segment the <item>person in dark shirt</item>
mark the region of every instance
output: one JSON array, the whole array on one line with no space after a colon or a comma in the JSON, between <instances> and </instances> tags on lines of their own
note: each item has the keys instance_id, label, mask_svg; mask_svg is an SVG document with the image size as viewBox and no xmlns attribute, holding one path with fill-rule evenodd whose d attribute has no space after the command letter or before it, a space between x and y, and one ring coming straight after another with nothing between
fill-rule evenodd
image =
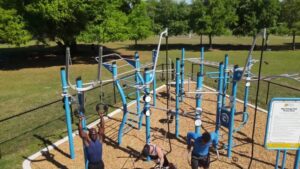
<instances>
[{"instance_id":1,"label":"person in dark shirt","mask_svg":"<svg viewBox=\"0 0 300 169\"><path fill-rule=\"evenodd\" d=\"M169 169L170 165L170 164L167 158L162 149L158 146L154 144L146 144L143 148L141 155L136 161L138 160L142 157L147 157L149 156L151 160L155 161L157 163L157 167L155 168L162 169Z\"/></svg>"},{"instance_id":2,"label":"person in dark shirt","mask_svg":"<svg viewBox=\"0 0 300 169\"><path fill-rule=\"evenodd\" d=\"M210 164L210 160L209 151L211 144L217 145L218 139L216 133L210 133L206 132L201 135L191 132L190 131L187 135L187 143L188 147L187 147L189 152L191 151L191 147L193 146L193 150L191 155L192 155L191 159L191 163L192 169L198 169L198 167L203 167L204 169L208 169Z\"/></svg>"},{"instance_id":3,"label":"person in dark shirt","mask_svg":"<svg viewBox=\"0 0 300 169\"><path fill-rule=\"evenodd\" d=\"M98 133L97 130L94 128L88 129L89 131L88 133L84 131L81 122L82 124L82 119L85 117L80 117L79 120L79 134L80 136L83 140L85 148L86 157L88 161L88 169L104 169L104 164L102 158L102 146L104 139L105 135L104 134L105 128L104 117L104 113L103 113L99 111L98 113L100 118L100 121L98 125L97 124L98 129Z\"/></svg>"}]
</instances>

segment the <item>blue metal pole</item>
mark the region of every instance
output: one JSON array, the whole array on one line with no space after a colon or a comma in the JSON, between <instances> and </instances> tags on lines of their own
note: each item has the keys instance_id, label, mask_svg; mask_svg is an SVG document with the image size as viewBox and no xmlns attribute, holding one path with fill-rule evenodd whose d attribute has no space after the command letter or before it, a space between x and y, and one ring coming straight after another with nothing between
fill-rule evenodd
<instances>
[{"instance_id":1,"label":"blue metal pole","mask_svg":"<svg viewBox=\"0 0 300 169\"><path fill-rule=\"evenodd\" d=\"M118 90L120 94L123 105L123 116L122 121L119 128L118 135L118 143L120 146L122 142L123 130L127 120L127 104L125 94L120 84L120 82L117 78L117 66L115 62L113 63L112 64L112 70L114 82L117 87Z\"/></svg>"},{"instance_id":2,"label":"blue metal pole","mask_svg":"<svg viewBox=\"0 0 300 169\"><path fill-rule=\"evenodd\" d=\"M69 144L69 148L71 159L74 159L75 157L74 145L72 133L71 115L70 107L69 102L69 100L67 96L68 92L68 88L66 76L66 72L64 68L61 68L61 77L62 87L64 98L65 113L66 117L67 128Z\"/></svg>"},{"instance_id":3,"label":"blue metal pole","mask_svg":"<svg viewBox=\"0 0 300 169\"><path fill-rule=\"evenodd\" d=\"M250 70L250 66L252 58L250 55L249 59L250 61L248 63L247 67L246 71L247 69L247 74L245 87L244 96L244 106L243 113L244 111L243 116L243 122L246 122L247 118L245 114L248 110L248 99L249 95L250 81L251 80L250 73L251 73Z\"/></svg>"},{"instance_id":4,"label":"blue metal pole","mask_svg":"<svg viewBox=\"0 0 300 169\"><path fill-rule=\"evenodd\" d=\"M202 91L203 82L204 70L204 63L203 65L204 59L204 47L201 47L200 60L200 72L197 73L197 91ZM202 111L202 94L198 93L200 94L196 94L196 108L195 121L200 120ZM197 125L195 125L195 132L199 134L201 133L201 126Z\"/></svg>"},{"instance_id":5,"label":"blue metal pole","mask_svg":"<svg viewBox=\"0 0 300 169\"><path fill-rule=\"evenodd\" d=\"M140 80L138 76L138 75L140 72L140 68L139 57L138 52L135 52L134 58L135 60L135 69L136 67L135 75L135 79L137 87L139 85L140 85ZM141 105L140 102L140 90L137 88L136 89L136 103L137 107L136 105L137 116L139 117L141 116L140 105ZM140 127L138 124L138 128L140 129Z\"/></svg>"},{"instance_id":6,"label":"blue metal pole","mask_svg":"<svg viewBox=\"0 0 300 169\"><path fill-rule=\"evenodd\" d=\"M184 91L184 82L185 74L184 70L185 62L185 48L182 48L181 63L180 68L181 66L181 83L180 90L181 88L180 93L180 98L181 100L179 101L183 101Z\"/></svg>"},{"instance_id":7,"label":"blue metal pole","mask_svg":"<svg viewBox=\"0 0 300 169\"><path fill-rule=\"evenodd\" d=\"M275 169L278 169L279 164L279 160L281 151L279 150L277 150L276 160Z\"/></svg>"},{"instance_id":8,"label":"blue metal pole","mask_svg":"<svg viewBox=\"0 0 300 169\"><path fill-rule=\"evenodd\" d=\"M84 98L83 92L78 92L78 96L79 110L79 114L80 116L84 116L84 100L83 96ZM82 88L82 81L81 77L78 77L76 80L76 84L77 88ZM88 159L86 157L86 151L85 146L83 146L84 154L85 168L89 167L88 166ZM86 119L84 117L81 122L81 124L83 128L83 130L87 131L86 123Z\"/></svg>"},{"instance_id":9,"label":"blue metal pole","mask_svg":"<svg viewBox=\"0 0 300 169\"><path fill-rule=\"evenodd\" d=\"M236 100L237 88L237 84L239 79L237 79L240 72L236 70L238 70L238 66L236 65L234 68L233 82L232 91L230 102L231 102L230 117L229 129L228 140L228 148L227 153L228 157L231 157L232 153L231 151L233 146L233 137L234 123L234 119L236 108Z\"/></svg>"},{"instance_id":10,"label":"blue metal pole","mask_svg":"<svg viewBox=\"0 0 300 169\"><path fill-rule=\"evenodd\" d=\"M153 106L156 107L156 74L154 71L153 84ZM157 53L156 50L153 50L152 53L152 59L154 65L156 54Z\"/></svg>"},{"instance_id":11,"label":"blue metal pole","mask_svg":"<svg viewBox=\"0 0 300 169\"><path fill-rule=\"evenodd\" d=\"M180 59L178 58L176 58L176 111L175 109L176 115L176 120L175 124L176 128L175 130L175 134L178 139L179 135L179 106L180 102L179 104L180 92Z\"/></svg>"},{"instance_id":12,"label":"blue metal pole","mask_svg":"<svg viewBox=\"0 0 300 169\"><path fill-rule=\"evenodd\" d=\"M196 106L195 121L200 120L200 118L202 111L201 104L202 94L198 93L196 95ZM197 86L196 91L202 91L202 85L201 76L201 72L198 72L197 75ZM195 133L200 134L201 130L200 132L201 127L200 129L201 126L195 125Z\"/></svg>"},{"instance_id":13,"label":"blue metal pole","mask_svg":"<svg viewBox=\"0 0 300 169\"><path fill-rule=\"evenodd\" d=\"M224 74L223 89L222 103L222 107L224 107L226 104L226 94L227 86L228 78L227 80L228 74L227 70L228 68L228 59L229 61L228 56L228 54L226 54L225 57L224 67L224 71L223 75Z\"/></svg>"},{"instance_id":14,"label":"blue metal pole","mask_svg":"<svg viewBox=\"0 0 300 169\"><path fill-rule=\"evenodd\" d=\"M284 150L283 153L282 165L281 168L284 169L285 169L285 165L286 161L287 150Z\"/></svg>"},{"instance_id":15,"label":"blue metal pole","mask_svg":"<svg viewBox=\"0 0 300 169\"><path fill-rule=\"evenodd\" d=\"M294 169L299 169L300 168L299 164L300 160L300 149L298 149L296 155L295 160Z\"/></svg>"},{"instance_id":16,"label":"blue metal pole","mask_svg":"<svg viewBox=\"0 0 300 169\"><path fill-rule=\"evenodd\" d=\"M203 65L204 59L204 47L201 47L200 61L200 71L203 75L204 71L204 63Z\"/></svg>"},{"instance_id":17,"label":"blue metal pole","mask_svg":"<svg viewBox=\"0 0 300 169\"><path fill-rule=\"evenodd\" d=\"M147 101L147 97L151 99L150 92L150 85L149 83L151 79L150 77L151 71L149 71L146 67L145 70L145 75L144 73L145 79L145 85L146 83L145 92L145 97L144 95L145 100L143 101L145 101L144 106L144 111L146 115L146 143L149 144L150 144L150 102L148 99ZM151 160L150 159L149 155L147 158L147 161Z\"/></svg>"},{"instance_id":18,"label":"blue metal pole","mask_svg":"<svg viewBox=\"0 0 300 169\"><path fill-rule=\"evenodd\" d=\"M223 82L224 77L225 79L223 70L225 70L224 67L223 62L220 62L219 65L219 73L218 90L217 102L216 123L216 127L215 132L218 138L219 136L219 131L221 124L220 118L221 114L222 104L222 100L223 86L221 85L225 84Z\"/></svg>"}]
</instances>

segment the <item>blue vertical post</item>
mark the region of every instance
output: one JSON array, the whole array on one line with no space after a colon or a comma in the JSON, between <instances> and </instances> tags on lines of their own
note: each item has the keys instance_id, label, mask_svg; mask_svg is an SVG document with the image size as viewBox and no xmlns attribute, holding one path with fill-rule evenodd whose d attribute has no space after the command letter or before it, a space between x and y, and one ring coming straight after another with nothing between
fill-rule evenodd
<instances>
[{"instance_id":1,"label":"blue vertical post","mask_svg":"<svg viewBox=\"0 0 300 169\"><path fill-rule=\"evenodd\" d=\"M156 107L156 74L154 71L153 76L154 74L153 81L153 85L152 83L153 87L153 106ZM156 50L153 50L152 53L152 58L153 66L155 61L156 55Z\"/></svg>"},{"instance_id":2,"label":"blue vertical post","mask_svg":"<svg viewBox=\"0 0 300 169\"><path fill-rule=\"evenodd\" d=\"M200 120L200 118L202 111L201 104L202 94L198 93L196 95L196 106L195 121ZM201 76L201 72L198 72L197 75L197 86L196 91L200 91L198 92L202 91L202 85ZM201 127L200 129L201 126L196 125L195 128L195 133L200 134L201 130L200 132Z\"/></svg>"},{"instance_id":3,"label":"blue vertical post","mask_svg":"<svg viewBox=\"0 0 300 169\"><path fill-rule=\"evenodd\" d=\"M67 128L69 144L69 148L71 159L74 159L75 157L74 145L72 133L71 115L70 107L69 102L69 100L67 96L68 92L68 88L66 76L66 72L64 68L61 68L61 77L62 87L64 98L65 113L66 117Z\"/></svg>"},{"instance_id":4,"label":"blue vertical post","mask_svg":"<svg viewBox=\"0 0 300 169\"><path fill-rule=\"evenodd\" d=\"M279 150L277 150L276 160L275 169L278 169L279 164L279 160L281 151Z\"/></svg>"},{"instance_id":5,"label":"blue vertical post","mask_svg":"<svg viewBox=\"0 0 300 169\"><path fill-rule=\"evenodd\" d=\"M223 81L225 77L224 78L224 74L223 70L226 70L222 67L224 67L223 62L220 62L219 65L219 76L218 87L217 104L216 122L216 127L215 132L218 137L219 137L219 131L221 124L220 118L221 114L222 104L222 99L223 87L222 85L224 84Z\"/></svg>"},{"instance_id":6,"label":"blue vertical post","mask_svg":"<svg viewBox=\"0 0 300 169\"><path fill-rule=\"evenodd\" d=\"M281 168L284 169L285 169L285 165L286 161L287 150L284 150L283 153L282 163Z\"/></svg>"},{"instance_id":7,"label":"blue vertical post","mask_svg":"<svg viewBox=\"0 0 300 169\"><path fill-rule=\"evenodd\" d=\"M204 59L204 47L201 47L200 60L200 72L197 73L197 87L196 91L202 91L203 82L204 72L204 63L203 65ZM197 95L196 93L196 108L195 121L200 120L202 111L202 94L198 93ZM195 133L201 134L201 126L196 125L195 128Z\"/></svg>"},{"instance_id":8,"label":"blue vertical post","mask_svg":"<svg viewBox=\"0 0 300 169\"><path fill-rule=\"evenodd\" d=\"M135 70L136 68L135 75L135 79L136 83L134 83L138 86L141 85L140 82L139 75L138 75L140 71L140 67L139 58L138 52L135 52L134 58L135 60ZM136 89L136 103L137 107L136 105L137 116L140 117L141 113L140 108L140 91L137 87ZM138 124L138 128L140 129L140 127Z\"/></svg>"},{"instance_id":9,"label":"blue vertical post","mask_svg":"<svg viewBox=\"0 0 300 169\"><path fill-rule=\"evenodd\" d=\"M237 85L239 78L240 72L238 70L238 65L234 66L233 80L232 91L230 100L231 104L230 115L229 132L228 137L228 145L227 156L230 157L232 156L232 152L233 142L233 137L234 123L234 119L236 108L236 101L237 89Z\"/></svg>"},{"instance_id":10,"label":"blue vertical post","mask_svg":"<svg viewBox=\"0 0 300 169\"><path fill-rule=\"evenodd\" d=\"M184 70L185 62L185 48L182 48L181 61L181 66L180 64L181 70L181 77L180 75L181 79L180 94L180 98L181 100L179 101L183 101L184 91L184 82L185 74Z\"/></svg>"},{"instance_id":11,"label":"blue vertical post","mask_svg":"<svg viewBox=\"0 0 300 169\"><path fill-rule=\"evenodd\" d=\"M175 124L176 128L175 130L175 134L178 139L179 135L179 106L180 102L179 104L180 92L180 59L178 58L176 58L176 106L175 110L176 114L176 119Z\"/></svg>"},{"instance_id":12,"label":"blue vertical post","mask_svg":"<svg viewBox=\"0 0 300 169\"><path fill-rule=\"evenodd\" d=\"M200 73L203 74L204 74L204 63L203 65L204 61L204 47L201 47L200 61ZM201 78L201 81L203 81L203 75Z\"/></svg>"},{"instance_id":13,"label":"blue vertical post","mask_svg":"<svg viewBox=\"0 0 300 169\"><path fill-rule=\"evenodd\" d=\"M228 76L228 71L227 73L228 65L228 54L225 55L224 70L224 74L223 72L224 76L223 85L223 91L222 102L222 106L223 108L226 104L226 92L227 88Z\"/></svg>"},{"instance_id":14,"label":"blue vertical post","mask_svg":"<svg viewBox=\"0 0 300 169\"><path fill-rule=\"evenodd\" d=\"M248 111L247 107L248 109L248 102L249 92L251 76L250 66L252 58L250 55L248 63L246 70L247 70L247 74L245 86L244 97L244 103L243 107L244 105L243 112L244 112L243 115L243 122L246 122L247 119L246 114L247 110Z\"/></svg>"},{"instance_id":15,"label":"blue vertical post","mask_svg":"<svg viewBox=\"0 0 300 169\"><path fill-rule=\"evenodd\" d=\"M116 85L121 97L122 102L123 106L123 116L122 121L119 128L118 135L118 143L120 146L122 142L123 130L126 123L127 117L127 104L125 94L120 84L119 78L118 80L117 77L117 66L115 62L113 62L112 65L112 69L113 77L115 84Z\"/></svg>"},{"instance_id":16,"label":"blue vertical post","mask_svg":"<svg viewBox=\"0 0 300 169\"><path fill-rule=\"evenodd\" d=\"M300 168L299 164L300 160L300 149L298 149L296 154L294 166L294 169L299 169Z\"/></svg>"},{"instance_id":17,"label":"blue vertical post","mask_svg":"<svg viewBox=\"0 0 300 169\"><path fill-rule=\"evenodd\" d=\"M145 88L145 97L144 95L145 100L143 101L145 101L144 106L144 112L146 116L146 143L149 144L150 142L150 102L148 102L147 98L148 96L151 100L150 93L150 83L149 83L151 79L150 77L151 71L149 71L146 67L145 69L145 73L144 75L146 87ZM150 159L149 155L147 158L147 161L151 160Z\"/></svg>"},{"instance_id":18,"label":"blue vertical post","mask_svg":"<svg viewBox=\"0 0 300 169\"><path fill-rule=\"evenodd\" d=\"M79 114L80 116L84 116L84 100L83 96L84 98L83 92L79 91L78 92L78 98L79 110ZM82 81L81 77L78 77L76 80L76 85L78 89L82 88ZM83 146L84 155L85 167L86 169L88 166L88 158L87 160L86 155L85 146ZM87 131L86 124L86 120L84 117L81 122L81 124L83 128L83 130Z\"/></svg>"}]
</instances>

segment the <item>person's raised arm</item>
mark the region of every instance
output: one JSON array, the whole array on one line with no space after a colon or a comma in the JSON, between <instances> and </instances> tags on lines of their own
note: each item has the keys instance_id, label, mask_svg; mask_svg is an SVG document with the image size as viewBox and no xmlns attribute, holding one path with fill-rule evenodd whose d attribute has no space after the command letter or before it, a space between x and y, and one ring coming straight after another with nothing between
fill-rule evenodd
<instances>
[{"instance_id":1,"label":"person's raised arm","mask_svg":"<svg viewBox=\"0 0 300 169\"><path fill-rule=\"evenodd\" d=\"M80 137L85 140L88 140L88 135L87 134L83 129L82 125L82 121L84 117L82 116L79 117L79 122L78 126L79 134Z\"/></svg>"},{"instance_id":2,"label":"person's raised arm","mask_svg":"<svg viewBox=\"0 0 300 169\"><path fill-rule=\"evenodd\" d=\"M105 124L104 117L104 113L103 113L99 111L98 113L99 115L100 121L97 126L98 128L98 132L100 141L103 142L105 138Z\"/></svg>"},{"instance_id":3,"label":"person's raised arm","mask_svg":"<svg viewBox=\"0 0 300 169\"><path fill-rule=\"evenodd\" d=\"M193 143L197 137L196 134L197 133L189 132L187 135L187 149L190 151L193 144Z\"/></svg>"},{"instance_id":4,"label":"person's raised arm","mask_svg":"<svg viewBox=\"0 0 300 169\"><path fill-rule=\"evenodd\" d=\"M162 168L164 163L164 154L161 148L157 146L156 147L157 154L160 160L159 163L160 161L159 167Z\"/></svg>"}]
</instances>

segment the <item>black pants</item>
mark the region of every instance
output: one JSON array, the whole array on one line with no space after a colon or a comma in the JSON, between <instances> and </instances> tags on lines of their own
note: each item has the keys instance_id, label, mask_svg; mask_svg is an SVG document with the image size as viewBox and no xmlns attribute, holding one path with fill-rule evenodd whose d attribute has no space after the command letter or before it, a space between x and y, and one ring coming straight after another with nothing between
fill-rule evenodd
<instances>
[{"instance_id":1,"label":"black pants","mask_svg":"<svg viewBox=\"0 0 300 169\"><path fill-rule=\"evenodd\" d=\"M104 169L104 165L103 161L99 161L101 162L91 163L92 162L88 163L88 169Z\"/></svg>"},{"instance_id":2,"label":"black pants","mask_svg":"<svg viewBox=\"0 0 300 169\"><path fill-rule=\"evenodd\" d=\"M191 162L192 169L198 169L198 167L203 167L204 169L208 169L210 164L210 158L209 154L206 156L198 156L192 155Z\"/></svg>"},{"instance_id":3,"label":"black pants","mask_svg":"<svg viewBox=\"0 0 300 169\"><path fill-rule=\"evenodd\" d=\"M164 156L164 160L163 167L169 167L169 162L165 154ZM151 160L157 160L159 158L156 154L156 156L150 156Z\"/></svg>"}]
</instances>

